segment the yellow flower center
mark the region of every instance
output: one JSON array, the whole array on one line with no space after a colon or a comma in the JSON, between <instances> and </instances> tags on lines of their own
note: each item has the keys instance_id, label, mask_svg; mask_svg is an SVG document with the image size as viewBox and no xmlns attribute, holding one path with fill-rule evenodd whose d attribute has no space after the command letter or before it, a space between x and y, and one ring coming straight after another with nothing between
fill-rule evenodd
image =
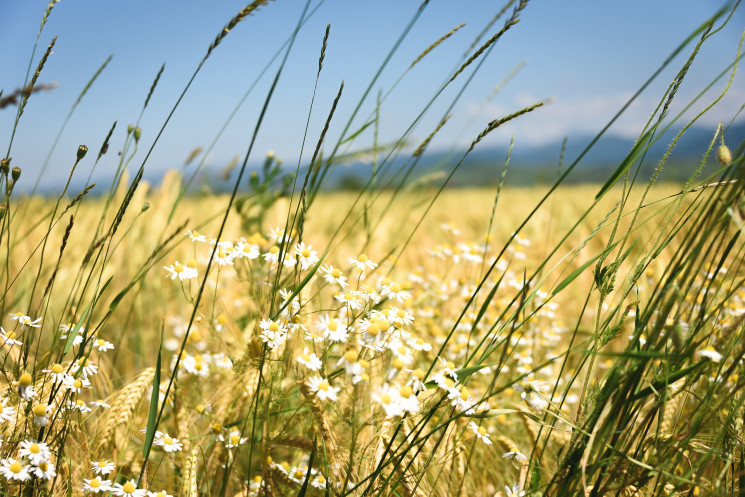
<instances>
[{"instance_id":1,"label":"yellow flower center","mask_svg":"<svg viewBox=\"0 0 745 497\"><path fill-rule=\"evenodd\" d=\"M216 423L212 425L211 430L214 434L218 434L222 432L222 427L221 425Z\"/></svg>"},{"instance_id":2,"label":"yellow flower center","mask_svg":"<svg viewBox=\"0 0 745 497\"><path fill-rule=\"evenodd\" d=\"M380 329L378 324L376 323L371 323L368 327L366 332L372 336L376 336L380 333Z\"/></svg>"},{"instance_id":3,"label":"yellow flower center","mask_svg":"<svg viewBox=\"0 0 745 497\"><path fill-rule=\"evenodd\" d=\"M478 428L478 432L482 437L487 434L487 429L483 426Z\"/></svg>"},{"instance_id":4,"label":"yellow flower center","mask_svg":"<svg viewBox=\"0 0 745 497\"><path fill-rule=\"evenodd\" d=\"M321 390L326 391L329 389L330 385L329 385L328 381L324 380L318 385L318 390Z\"/></svg>"},{"instance_id":5,"label":"yellow flower center","mask_svg":"<svg viewBox=\"0 0 745 497\"><path fill-rule=\"evenodd\" d=\"M392 400L390 395L386 393L383 393L380 398L382 403L387 404L389 404L391 401Z\"/></svg>"},{"instance_id":6,"label":"yellow flower center","mask_svg":"<svg viewBox=\"0 0 745 497\"><path fill-rule=\"evenodd\" d=\"M46 415L47 407L46 405L40 404L36 404L32 409L34 415L38 417L42 417Z\"/></svg>"},{"instance_id":7,"label":"yellow flower center","mask_svg":"<svg viewBox=\"0 0 745 497\"><path fill-rule=\"evenodd\" d=\"M48 467L47 463L45 462L41 462L37 467L43 471L47 471Z\"/></svg>"},{"instance_id":8,"label":"yellow flower center","mask_svg":"<svg viewBox=\"0 0 745 497\"><path fill-rule=\"evenodd\" d=\"M25 372L20 376L19 381L19 385L26 387L32 384L32 378L30 374L26 372Z\"/></svg>"},{"instance_id":9,"label":"yellow flower center","mask_svg":"<svg viewBox=\"0 0 745 497\"><path fill-rule=\"evenodd\" d=\"M301 253L303 257L307 258L311 255L311 251L310 250L306 248Z\"/></svg>"},{"instance_id":10,"label":"yellow flower center","mask_svg":"<svg viewBox=\"0 0 745 497\"><path fill-rule=\"evenodd\" d=\"M122 490L124 493L131 494L136 490L136 488L134 484L130 482L126 482L122 487Z\"/></svg>"},{"instance_id":11,"label":"yellow flower center","mask_svg":"<svg viewBox=\"0 0 745 497\"><path fill-rule=\"evenodd\" d=\"M353 362L356 360L357 356L357 351L355 350L348 350L344 355L344 359L348 362Z\"/></svg>"},{"instance_id":12,"label":"yellow flower center","mask_svg":"<svg viewBox=\"0 0 745 497\"><path fill-rule=\"evenodd\" d=\"M105 468L107 465L107 463L105 462L98 462L97 465L99 468Z\"/></svg>"},{"instance_id":13,"label":"yellow flower center","mask_svg":"<svg viewBox=\"0 0 745 497\"><path fill-rule=\"evenodd\" d=\"M336 331L338 328L338 320L334 319L328 323L328 329L332 331Z\"/></svg>"},{"instance_id":14,"label":"yellow flower center","mask_svg":"<svg viewBox=\"0 0 745 497\"><path fill-rule=\"evenodd\" d=\"M83 385L82 381L78 379L75 379L73 383L73 387L77 389L80 389Z\"/></svg>"},{"instance_id":15,"label":"yellow flower center","mask_svg":"<svg viewBox=\"0 0 745 497\"><path fill-rule=\"evenodd\" d=\"M238 444L240 441L240 435L238 434L231 434L230 437L230 443L234 445Z\"/></svg>"},{"instance_id":16,"label":"yellow flower center","mask_svg":"<svg viewBox=\"0 0 745 497\"><path fill-rule=\"evenodd\" d=\"M176 273L180 273L184 271L184 268L182 264L176 263L174 266L174 270Z\"/></svg>"},{"instance_id":17,"label":"yellow flower center","mask_svg":"<svg viewBox=\"0 0 745 497\"><path fill-rule=\"evenodd\" d=\"M331 272L331 276L335 278L338 278L343 275L342 274L341 270L337 269L335 269Z\"/></svg>"},{"instance_id":18,"label":"yellow flower center","mask_svg":"<svg viewBox=\"0 0 745 497\"><path fill-rule=\"evenodd\" d=\"M306 362L308 362L312 359L311 358L310 354L304 353L301 355L301 359Z\"/></svg>"},{"instance_id":19,"label":"yellow flower center","mask_svg":"<svg viewBox=\"0 0 745 497\"><path fill-rule=\"evenodd\" d=\"M9 331L11 332L7 333L7 339L10 340L15 340L17 335L16 335L15 331Z\"/></svg>"},{"instance_id":20,"label":"yellow flower center","mask_svg":"<svg viewBox=\"0 0 745 497\"><path fill-rule=\"evenodd\" d=\"M92 488L99 488L101 485L101 483L99 479L98 478L94 478L90 480L89 485Z\"/></svg>"},{"instance_id":21,"label":"yellow flower center","mask_svg":"<svg viewBox=\"0 0 745 497\"><path fill-rule=\"evenodd\" d=\"M164 437L164 441L165 445L173 445L174 441L171 437Z\"/></svg>"},{"instance_id":22,"label":"yellow flower center","mask_svg":"<svg viewBox=\"0 0 745 497\"><path fill-rule=\"evenodd\" d=\"M271 331L275 332L279 330L279 326L278 323L274 323L274 322L270 324L269 329Z\"/></svg>"},{"instance_id":23,"label":"yellow flower center","mask_svg":"<svg viewBox=\"0 0 745 497\"><path fill-rule=\"evenodd\" d=\"M37 443L33 443L29 448L29 452L33 454L37 454L40 453L41 450L38 444Z\"/></svg>"},{"instance_id":24,"label":"yellow flower center","mask_svg":"<svg viewBox=\"0 0 745 497\"><path fill-rule=\"evenodd\" d=\"M401 291L401 289L399 285L394 283L390 287L390 291L393 293L397 293ZM401 312L400 310L399 312Z\"/></svg>"},{"instance_id":25,"label":"yellow flower center","mask_svg":"<svg viewBox=\"0 0 745 497\"><path fill-rule=\"evenodd\" d=\"M52 372L56 374L59 374L63 372L64 370L63 366L60 364L54 364L51 369Z\"/></svg>"},{"instance_id":26,"label":"yellow flower center","mask_svg":"<svg viewBox=\"0 0 745 497\"><path fill-rule=\"evenodd\" d=\"M424 379L426 373L424 370L417 368L419 369L414 370L413 373L416 378L420 380Z\"/></svg>"},{"instance_id":27,"label":"yellow flower center","mask_svg":"<svg viewBox=\"0 0 745 497\"><path fill-rule=\"evenodd\" d=\"M11 464L9 468L11 472L17 474L21 472L23 468L22 464L17 461L12 464Z\"/></svg>"},{"instance_id":28,"label":"yellow flower center","mask_svg":"<svg viewBox=\"0 0 745 497\"><path fill-rule=\"evenodd\" d=\"M400 395L404 398L409 398L412 394L413 396L413 391L411 387L409 386L402 386L399 391Z\"/></svg>"}]
</instances>

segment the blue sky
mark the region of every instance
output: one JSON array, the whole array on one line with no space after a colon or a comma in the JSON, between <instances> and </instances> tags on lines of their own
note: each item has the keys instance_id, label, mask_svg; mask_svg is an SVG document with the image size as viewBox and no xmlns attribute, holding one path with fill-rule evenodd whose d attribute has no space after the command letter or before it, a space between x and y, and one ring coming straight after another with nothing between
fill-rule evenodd
<instances>
[{"instance_id":1,"label":"blue sky","mask_svg":"<svg viewBox=\"0 0 745 497\"><path fill-rule=\"evenodd\" d=\"M679 43L724 3L695 0L631 0L620 2L581 0L532 0L523 12L520 20L496 46L454 108L452 118L431 148L447 149L469 143L489 121L549 97L551 104L502 128L484 144L506 143L514 135L516 147L528 147L599 130ZM49 179L58 180L73 162L78 143L97 151L114 120L120 124L109 149L115 152L122 144L126 125L136 120L156 72L165 61L165 71L142 120L143 144L149 146L194 69L221 28L245 3L237 1L93 0L62 0L56 4L43 32L34 67L53 35L59 38L39 81L59 84L53 91L32 96L22 117L10 156L27 178L38 172L71 105L94 72L111 53L112 61L78 106L52 158ZM253 157L258 160L270 149L290 163L297 162L314 83L320 46L326 24L332 24L326 59L319 83L306 154L309 158L341 80L346 85L329 138L335 139L390 48L418 8L419 1L389 0L313 0L310 8L321 5L300 31L260 133ZM162 137L147 165L152 172L180 166L194 147L207 147L253 81L293 30L306 2L298 0L274 1L238 25L210 57ZM389 89L420 51L461 22L467 25L411 70L381 106L379 134L381 143L398 138L461 60L477 34L502 6L502 2L432 0L382 75L355 122L360 126L373 109L376 95ZM6 95L22 85L46 0L13 1L0 1L0 87ZM696 94L734 59L745 18L740 8L730 23L704 46L679 92L679 106ZM276 62L245 102L206 162L219 166L244 153L276 66ZM634 137L688 54L687 48L611 132ZM700 122L707 125L730 121L745 100L743 77L736 77L730 95ZM454 84L445 91L412 134L414 146L432 130L462 84ZM0 110L0 155L6 151L16 108ZM526 64L490 102L485 99L514 67ZM116 154L110 152L100 167L103 173L116 167ZM360 148L372 145L372 133L366 133L354 144ZM495 33L504 24L502 19L488 33ZM711 95L722 89L722 80Z\"/></svg>"}]
</instances>

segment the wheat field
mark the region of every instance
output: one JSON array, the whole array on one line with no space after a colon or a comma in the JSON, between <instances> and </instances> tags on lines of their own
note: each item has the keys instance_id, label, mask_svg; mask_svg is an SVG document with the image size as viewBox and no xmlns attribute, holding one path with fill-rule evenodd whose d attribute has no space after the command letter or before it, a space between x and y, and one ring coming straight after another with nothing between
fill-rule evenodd
<instances>
[{"instance_id":1,"label":"wheat field","mask_svg":"<svg viewBox=\"0 0 745 497\"><path fill-rule=\"evenodd\" d=\"M327 137L341 88L307 166L287 167L270 151L259 168L248 168L253 140L243 160L228 167L234 182L227 194L192 187L193 176L171 170L156 184L143 179L148 153L137 167L143 131L136 125L110 132L101 146L79 146L69 178L79 164L109 160L109 144L121 151L110 189L75 188L69 180L55 196L31 195L13 190L27 178L8 153L0 162L0 261L2 374L0 424L0 491L3 495L183 497L212 496L658 496L741 495L745 468L742 437L745 408L745 272L742 266L745 205L743 143L734 143L725 124L711 127L711 139L687 181L666 184L657 178L683 131L675 137L648 177L638 174L660 131L669 127L667 109L690 64L716 23L729 22L737 4L721 11L680 46L691 53L624 161L610 169L605 184L566 185L564 180L580 159L558 170L554 183L521 188L504 183L511 173L508 154L500 181L480 188L452 188L448 180L485 137L504 124L545 105L541 102L491 121L441 176L405 181L447 116L413 152L398 145L372 152L401 154L403 166L383 159L355 190L337 191L324 187L329 174L355 154L338 151L355 136ZM504 27L474 49L451 74L452 83L519 20L525 1L506 3ZM235 27L268 2L254 1L232 17L209 46L194 76ZM51 44L15 101L17 126L52 48ZM729 90L740 55L739 49L722 94ZM414 64L448 39L452 32L432 44ZM382 183L396 166L403 180ZM317 66L321 74L329 30ZM43 17L41 30L56 3L52 0ZM160 77L159 72L145 102L146 108Z\"/></svg>"}]
</instances>

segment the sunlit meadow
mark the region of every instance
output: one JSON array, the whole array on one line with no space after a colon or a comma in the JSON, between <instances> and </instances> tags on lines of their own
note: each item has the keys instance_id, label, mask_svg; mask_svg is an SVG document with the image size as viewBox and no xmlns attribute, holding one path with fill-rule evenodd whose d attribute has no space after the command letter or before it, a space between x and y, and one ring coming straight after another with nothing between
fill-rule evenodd
<instances>
[{"instance_id":1,"label":"sunlit meadow","mask_svg":"<svg viewBox=\"0 0 745 497\"><path fill-rule=\"evenodd\" d=\"M745 214L742 144L729 143L726 124L711 128L710 146L700 150L701 164L686 183L656 183L667 158L645 155L664 129L693 125L667 111L699 48L732 14L725 8L677 48L689 56L626 157L601 185L563 186L577 162L560 164L553 184L523 188L503 186L510 173L509 154L495 167L493 188L445 189L449 177L484 137L502 125L542 106L544 101L494 119L442 174L408 179L434 134L446 131L446 117L414 151L404 152L403 142L379 149L348 125L341 137L326 137L329 121L352 122L352 116L336 115L336 102L322 102L324 132L310 139L309 163L293 168L267 152L258 171L246 168L254 144L233 168L234 190L223 195L189 188L194 177L171 172L157 186L141 179L147 158L139 148L144 133L137 125L113 127L103 144L70 151L71 177L78 164L111 160L111 149L121 150L114 180L102 196L65 186L53 197L16 195L13 186L28 179L7 154L0 166L0 185L4 193L0 238L3 384L1 420L0 487L3 495L229 496L338 495L342 496L573 495L663 496L742 495L743 456L745 288L742 235ZM373 174L356 191L330 192L323 188L329 173L358 149L374 156ZM444 84L456 84L517 22L527 1L507 3L498 21ZM21 120L51 48L39 47L23 91L3 102L5 119ZM235 15L205 51L205 61L238 23L262 14L257 0ZM713 79L726 94L741 55ZM656 167L653 178L641 181L636 172L650 161ZM328 32L319 39L319 75L323 70ZM449 32L417 58L433 57ZM42 28L56 4L52 1L43 17ZM715 164L715 174L701 174L706 165Z\"/></svg>"}]
</instances>

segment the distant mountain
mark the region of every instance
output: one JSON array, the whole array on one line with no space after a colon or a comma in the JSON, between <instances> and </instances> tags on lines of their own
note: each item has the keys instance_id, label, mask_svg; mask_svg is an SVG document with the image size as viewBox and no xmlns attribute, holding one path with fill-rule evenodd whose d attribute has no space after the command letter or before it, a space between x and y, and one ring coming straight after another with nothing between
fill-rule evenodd
<instances>
[{"instance_id":1,"label":"distant mountain","mask_svg":"<svg viewBox=\"0 0 745 497\"><path fill-rule=\"evenodd\" d=\"M506 184L514 186L553 183L559 172L559 159L563 141L558 140L539 146L514 146L505 179ZM604 182L632 149L634 140L608 133L600 138L582 158L565 182L571 184ZM659 177L659 181L684 181L699 165L713 137L714 127L692 127L685 132L675 146ZM497 185L507 154L507 148L477 146L468 156L449 183L448 187L482 186ZM448 152L436 151L423 153L407 177L407 182L430 180L435 185L440 185L463 154L463 149ZM324 189L345 189L362 187L371 177L372 165L358 160L332 167L324 183ZM192 192L204 191L223 192L232 190L235 171L227 181L222 178L224 168L215 165L205 170L191 187ZM656 140L647 153L640 174L643 180L651 175L679 130L669 131ZM402 169L411 155L402 153L389 164L377 179L378 187L398 186L405 175ZM562 172L576 159L595 137L590 135L577 135L568 137L562 167ZM726 132L725 141L733 151L745 141L745 121L731 126ZM146 170L143 179L156 184L162 180L162 171ZM718 166L713 152L701 176L715 172ZM107 181L99 181L100 185L92 193L105 191L111 183ZM78 184L74 178L70 191L82 190L83 184ZM248 172L261 170L260 164L250 164ZM57 194L50 184L42 192ZM247 190L247 182L240 186ZM304 177L305 171L299 173Z\"/></svg>"},{"instance_id":2,"label":"distant mountain","mask_svg":"<svg viewBox=\"0 0 745 497\"><path fill-rule=\"evenodd\" d=\"M539 146L514 146L505 180L509 186L552 183L557 178L562 139ZM635 140L607 133L589 149L565 181L571 184L604 182L631 150ZM660 174L658 181L685 181L699 165L714 135L714 127L690 127L678 140ZM507 154L507 147L477 147L468 156L447 186L456 187L494 185L498 183ZM456 150L448 152L437 151L424 153L408 176L407 181L425 181L431 176L433 184L439 185L450 172L465 151ZM372 164L355 161L333 167L324 184L325 189L358 188L366 184L372 173ZM645 180L650 177L669 147L679 129L662 134L648 149L639 176ZM402 169L411 155L401 153L380 175L376 182L380 186L399 185L405 174ZM594 135L578 135L568 137L562 167L562 172L575 160L593 140ZM728 145L733 150L745 140L745 121L733 125L727 131L725 138ZM233 187L231 183L205 178L211 191L224 191ZM715 172L718 167L714 150L702 172L702 177Z\"/></svg>"}]
</instances>

